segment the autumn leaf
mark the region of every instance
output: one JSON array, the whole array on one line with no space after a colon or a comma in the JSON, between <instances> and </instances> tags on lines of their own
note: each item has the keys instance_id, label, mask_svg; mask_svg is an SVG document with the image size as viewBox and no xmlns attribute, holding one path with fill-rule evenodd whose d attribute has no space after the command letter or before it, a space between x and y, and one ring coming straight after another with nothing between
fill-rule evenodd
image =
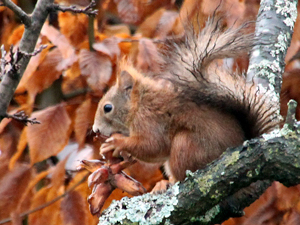
<instances>
[{"instance_id":1,"label":"autumn leaf","mask_svg":"<svg viewBox=\"0 0 300 225\"><path fill-rule=\"evenodd\" d=\"M73 46L78 47L83 41L87 39L88 23L88 18L86 15L82 14L74 14L70 12L60 12L58 15L58 19L59 23L60 31L65 37L69 39L70 42Z\"/></svg>"},{"instance_id":2,"label":"autumn leaf","mask_svg":"<svg viewBox=\"0 0 300 225\"><path fill-rule=\"evenodd\" d=\"M5 126L0 134L0 160L5 160L7 163L10 159L11 156L15 154L21 133L22 128L22 124L20 128L18 121L11 120L13 121L6 120L6 122L4 121L3 127L5 124ZM0 171L0 178L1 176L2 175Z\"/></svg>"},{"instance_id":3,"label":"autumn leaf","mask_svg":"<svg viewBox=\"0 0 300 225\"><path fill-rule=\"evenodd\" d=\"M111 77L112 73L112 64L108 56L103 55L96 52L92 52L85 49L81 49L80 51L79 58L79 62L82 75L87 76L87 81L90 87L95 91L103 91Z\"/></svg>"},{"instance_id":4,"label":"autumn leaf","mask_svg":"<svg viewBox=\"0 0 300 225\"><path fill-rule=\"evenodd\" d=\"M116 3L119 16L122 20L123 22L127 23L138 24L142 19L151 14L159 8L165 6L170 6L175 2L171 0L154 0L150 1L146 0L115 0L114 2Z\"/></svg>"},{"instance_id":5,"label":"autumn leaf","mask_svg":"<svg viewBox=\"0 0 300 225\"><path fill-rule=\"evenodd\" d=\"M42 52L34 56L32 56L26 69L16 90L16 93L24 92L24 89L26 89L26 85L28 81L28 80L38 68L41 62L44 60L48 53L51 46L48 45L47 49L42 50Z\"/></svg>"},{"instance_id":6,"label":"autumn leaf","mask_svg":"<svg viewBox=\"0 0 300 225\"><path fill-rule=\"evenodd\" d=\"M56 48L49 52L45 58L38 67L36 71L29 77L26 83L26 88L30 96L30 98L29 103L33 104L35 97L37 93L41 93L44 89L48 88L53 82L59 78L61 74L61 70L58 69L58 66L63 60L61 53L57 48Z\"/></svg>"},{"instance_id":7,"label":"autumn leaf","mask_svg":"<svg viewBox=\"0 0 300 225\"><path fill-rule=\"evenodd\" d=\"M165 11L162 15L159 21L159 23L156 29L155 33L155 37L159 39L165 39L172 31L172 29L179 15L177 12L171 11Z\"/></svg>"},{"instance_id":8,"label":"autumn leaf","mask_svg":"<svg viewBox=\"0 0 300 225\"><path fill-rule=\"evenodd\" d=\"M30 214L29 213L28 220L28 224L33 225L40 225L44 224L51 225L58 225L62 224L61 221L61 217L59 207L60 209L60 204L61 200L58 201L52 204L47 207ZM50 198L49 200L49 192L53 193L52 188L48 186L41 189L36 193L31 202L31 209L34 209L38 207L42 206L51 200ZM56 190L57 196L61 193Z\"/></svg>"},{"instance_id":9,"label":"autumn leaf","mask_svg":"<svg viewBox=\"0 0 300 225\"><path fill-rule=\"evenodd\" d=\"M59 50L60 51L63 58L63 61L59 62L56 68L58 71L66 69L70 66L75 62L77 61L77 55L75 54L75 50L73 46L72 46L67 38L56 29L52 26L51 26L46 23L45 23L42 29L41 34L46 36Z\"/></svg>"},{"instance_id":10,"label":"autumn leaf","mask_svg":"<svg viewBox=\"0 0 300 225\"><path fill-rule=\"evenodd\" d=\"M128 23L135 23L139 21L140 19L140 17L138 13L137 2L136 0L115 0L116 4L117 4L117 8L119 15L123 22Z\"/></svg>"},{"instance_id":11,"label":"autumn leaf","mask_svg":"<svg viewBox=\"0 0 300 225\"><path fill-rule=\"evenodd\" d=\"M89 212L88 212L87 208L82 207L85 205L86 199L86 198L82 196L79 192L75 191L70 191L62 201L61 204L61 213L64 225L79 225L88 224L88 220L87 216Z\"/></svg>"},{"instance_id":12,"label":"autumn leaf","mask_svg":"<svg viewBox=\"0 0 300 225\"><path fill-rule=\"evenodd\" d=\"M167 9L161 8L154 13L145 20L139 27L137 31L137 33L141 33L144 37L154 38L155 37L159 39L164 39L171 32L175 22L178 17L178 12L170 11L165 10Z\"/></svg>"},{"instance_id":13,"label":"autumn leaf","mask_svg":"<svg viewBox=\"0 0 300 225\"><path fill-rule=\"evenodd\" d=\"M16 209L17 204L21 197L28 184L28 182L31 178L32 174L31 168L27 165L23 164L20 164L13 169L15 170L9 171L11 172L5 174L5 175L0 181L0 200L1 198L0 205L0 219L5 219L3 218L9 217L10 213L11 212Z\"/></svg>"},{"instance_id":14,"label":"autumn leaf","mask_svg":"<svg viewBox=\"0 0 300 225\"><path fill-rule=\"evenodd\" d=\"M0 123L0 134L4 131L5 127L10 123L12 119L10 118L4 118Z\"/></svg>"},{"instance_id":15,"label":"autumn leaf","mask_svg":"<svg viewBox=\"0 0 300 225\"><path fill-rule=\"evenodd\" d=\"M63 104L60 104L55 106L49 107L43 110L32 113L32 117L36 118L42 123L32 126L28 126L28 130L27 134L30 153L31 164L44 160L51 156L55 155L62 150L67 143L69 138L69 128L71 121L67 113Z\"/></svg>"},{"instance_id":16,"label":"autumn leaf","mask_svg":"<svg viewBox=\"0 0 300 225\"><path fill-rule=\"evenodd\" d=\"M40 189L35 195L32 201L31 210L49 203L63 194L65 182L65 166L67 161L67 157L61 161L57 164L52 169L51 183L48 185ZM29 216L30 225L49 224L57 225L62 224L62 219L60 210L61 199L57 200L59 201L54 202L41 210L34 213Z\"/></svg>"},{"instance_id":17,"label":"autumn leaf","mask_svg":"<svg viewBox=\"0 0 300 225\"><path fill-rule=\"evenodd\" d=\"M24 25L19 25L12 33L9 37L7 41L8 43L6 44L10 45L14 45L16 46L20 40L24 32Z\"/></svg>"},{"instance_id":18,"label":"autumn leaf","mask_svg":"<svg viewBox=\"0 0 300 225\"><path fill-rule=\"evenodd\" d=\"M9 164L9 169L12 170L15 164L19 158L20 158L24 151L26 147L27 143L27 127L25 127L22 132L17 146L17 150L15 154L11 157Z\"/></svg>"},{"instance_id":19,"label":"autumn leaf","mask_svg":"<svg viewBox=\"0 0 300 225\"><path fill-rule=\"evenodd\" d=\"M88 130L90 120L89 115L90 110L91 106L91 99L89 98L83 102L76 110L75 123L74 127L75 135L77 141L79 145L79 148L82 148L84 145L85 140L86 136L87 128Z\"/></svg>"},{"instance_id":20,"label":"autumn leaf","mask_svg":"<svg viewBox=\"0 0 300 225\"><path fill-rule=\"evenodd\" d=\"M116 60L120 55L120 49L118 45L120 43L121 39L122 38L114 37L110 37L112 38L107 38L102 41L103 42L95 43L93 46L94 49L100 52L109 56L112 60Z\"/></svg>"},{"instance_id":21,"label":"autumn leaf","mask_svg":"<svg viewBox=\"0 0 300 225\"><path fill-rule=\"evenodd\" d=\"M68 160L68 156L64 159L60 161L56 164L54 169L53 170L53 171L51 179L51 183L54 189L58 190L62 185L63 187L66 177L66 172L65 168L67 160Z\"/></svg>"},{"instance_id":22,"label":"autumn leaf","mask_svg":"<svg viewBox=\"0 0 300 225\"><path fill-rule=\"evenodd\" d=\"M103 32L104 32L105 35L110 36L115 36L113 35L120 36L127 36L127 38L129 38L131 37L130 33L130 29L128 25L124 24L119 24L121 25L106 25Z\"/></svg>"},{"instance_id":23,"label":"autumn leaf","mask_svg":"<svg viewBox=\"0 0 300 225\"><path fill-rule=\"evenodd\" d=\"M153 42L151 39L144 38L140 38L138 43L139 44L132 48L131 57L135 59L136 59L136 67L142 71L145 72L150 72L148 71L155 72L159 72L161 69L161 64L163 63L163 59L162 59L160 54L158 51L157 47Z\"/></svg>"}]
</instances>

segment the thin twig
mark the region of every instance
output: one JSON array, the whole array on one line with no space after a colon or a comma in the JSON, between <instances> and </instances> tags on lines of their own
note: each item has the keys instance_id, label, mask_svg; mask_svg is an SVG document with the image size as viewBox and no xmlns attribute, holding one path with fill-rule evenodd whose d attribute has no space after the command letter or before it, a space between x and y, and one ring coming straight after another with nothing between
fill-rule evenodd
<instances>
[{"instance_id":1,"label":"thin twig","mask_svg":"<svg viewBox=\"0 0 300 225\"><path fill-rule=\"evenodd\" d=\"M61 195L46 203L39 206L35 208L24 212L19 215L20 218L22 218L26 216L42 209L47 207L64 197L69 193L72 191L81 184L86 181L87 178L89 174L88 172L78 183L74 184L71 188ZM12 221L12 218L7 218L0 221L0 224L4 224L9 222Z\"/></svg>"},{"instance_id":2,"label":"thin twig","mask_svg":"<svg viewBox=\"0 0 300 225\"><path fill-rule=\"evenodd\" d=\"M22 9L11 1L9 0L2 0L2 6L5 6L13 11L20 19L23 24L28 27L31 26L31 17L25 13Z\"/></svg>"},{"instance_id":3,"label":"thin twig","mask_svg":"<svg viewBox=\"0 0 300 225\"><path fill-rule=\"evenodd\" d=\"M47 47L47 45L42 45L37 49L35 49L32 53L28 53L23 51L21 51L18 47L14 53L13 48L13 46L10 47L9 54L10 59L9 61L5 59L6 51L5 52L4 47L2 44L1 49L2 58L1 56L0 76L0 78L1 80L4 75L4 74L8 74L14 77L14 75L18 70L20 67L20 60L24 57L29 57L34 56L41 52L41 51ZM8 65L10 66L8 70L7 72L5 67Z\"/></svg>"},{"instance_id":4,"label":"thin twig","mask_svg":"<svg viewBox=\"0 0 300 225\"><path fill-rule=\"evenodd\" d=\"M32 53L22 52L24 51L18 51L22 54L28 56L34 56L41 52L43 49L47 48L47 45L40 45L39 48L35 49Z\"/></svg>"},{"instance_id":5,"label":"thin twig","mask_svg":"<svg viewBox=\"0 0 300 225\"><path fill-rule=\"evenodd\" d=\"M28 123L33 124L31 125L36 124L40 124L40 122L35 119L37 118L34 118L30 119L25 113L24 111L19 111L21 112L18 112L12 115L7 114L6 116L7 118L11 118L21 122L25 125L27 126Z\"/></svg>"},{"instance_id":6,"label":"thin twig","mask_svg":"<svg viewBox=\"0 0 300 225\"><path fill-rule=\"evenodd\" d=\"M64 12L68 12L67 11L75 13L82 13L86 14L90 16L94 16L97 15L98 10L93 10L93 7L97 5L96 4L95 0L92 0L89 5L82 9L80 9L73 5L69 6L62 6L58 4L52 4L49 9L50 10L56 10Z\"/></svg>"}]
</instances>

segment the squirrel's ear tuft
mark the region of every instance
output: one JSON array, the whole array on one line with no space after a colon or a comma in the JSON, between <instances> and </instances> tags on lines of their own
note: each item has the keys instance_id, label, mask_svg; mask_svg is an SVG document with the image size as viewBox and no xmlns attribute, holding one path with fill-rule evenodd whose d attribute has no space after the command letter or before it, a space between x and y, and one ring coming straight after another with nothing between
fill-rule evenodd
<instances>
[{"instance_id":1,"label":"squirrel's ear tuft","mask_svg":"<svg viewBox=\"0 0 300 225\"><path fill-rule=\"evenodd\" d=\"M118 86L120 89L128 91L132 89L134 82L134 80L130 73L127 73L129 72L122 70L124 71L121 71L118 77L118 81L117 82Z\"/></svg>"}]
</instances>

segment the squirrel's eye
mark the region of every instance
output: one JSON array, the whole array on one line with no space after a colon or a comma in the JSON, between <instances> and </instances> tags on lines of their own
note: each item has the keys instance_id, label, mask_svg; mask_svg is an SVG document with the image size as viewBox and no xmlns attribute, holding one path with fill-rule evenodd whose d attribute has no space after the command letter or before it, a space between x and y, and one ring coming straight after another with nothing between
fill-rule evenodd
<instances>
[{"instance_id":1,"label":"squirrel's eye","mask_svg":"<svg viewBox=\"0 0 300 225\"><path fill-rule=\"evenodd\" d=\"M110 104L106 104L105 106L104 104L104 111L105 113L109 113L113 108L114 107Z\"/></svg>"}]
</instances>

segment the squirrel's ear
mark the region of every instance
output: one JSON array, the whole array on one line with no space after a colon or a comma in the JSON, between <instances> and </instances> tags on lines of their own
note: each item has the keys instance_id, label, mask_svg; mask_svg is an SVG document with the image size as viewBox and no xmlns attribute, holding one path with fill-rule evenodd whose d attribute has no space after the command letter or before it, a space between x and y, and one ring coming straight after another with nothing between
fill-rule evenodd
<instances>
[{"instance_id":1,"label":"squirrel's ear","mask_svg":"<svg viewBox=\"0 0 300 225\"><path fill-rule=\"evenodd\" d=\"M124 70L119 74L119 75L117 79L118 79L117 81L118 87L122 89L123 90L127 91L131 91L132 88L134 83L133 76L132 78L131 74Z\"/></svg>"}]
</instances>

